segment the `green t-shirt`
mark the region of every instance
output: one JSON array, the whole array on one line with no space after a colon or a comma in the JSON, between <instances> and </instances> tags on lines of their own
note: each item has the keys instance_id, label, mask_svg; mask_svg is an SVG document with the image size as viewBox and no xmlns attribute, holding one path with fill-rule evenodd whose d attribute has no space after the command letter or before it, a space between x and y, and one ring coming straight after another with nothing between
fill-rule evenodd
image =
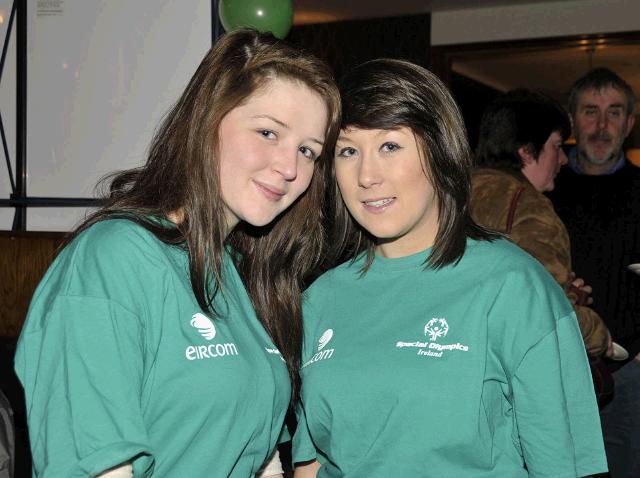
<instances>
[{"instance_id":1,"label":"green t-shirt","mask_svg":"<svg viewBox=\"0 0 640 478\"><path fill-rule=\"evenodd\" d=\"M224 290L216 296L215 308L221 316L212 320L203 314L191 289L186 251L164 244L145 229L128 220L107 220L92 226L64 249L51 267L36 291L18 346L15 368L25 388L35 476L50 477L90 477L123 462L133 460L135 477L252 477L277 444L290 398L290 382L285 364L257 317L231 259L227 254L223 271Z\"/></svg>"},{"instance_id":2,"label":"green t-shirt","mask_svg":"<svg viewBox=\"0 0 640 478\"><path fill-rule=\"evenodd\" d=\"M370 270L361 276L362 258L354 264L346 263L321 276L308 291L305 300L305 338L302 370L302 405L293 445L295 463L316 459L322 464L318 477L372 478L483 477L572 477L587 475L607 470L596 402L581 335L572 308L557 285L540 264L508 241L478 242L470 240L460 263L437 270L422 268L429 251L398 259L376 258Z\"/></svg>"}]
</instances>

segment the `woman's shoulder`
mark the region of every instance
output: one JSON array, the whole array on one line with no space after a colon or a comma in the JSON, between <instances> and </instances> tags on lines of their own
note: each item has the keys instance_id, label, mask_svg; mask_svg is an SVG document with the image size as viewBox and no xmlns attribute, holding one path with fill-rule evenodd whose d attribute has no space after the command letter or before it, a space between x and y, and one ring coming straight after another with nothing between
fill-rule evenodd
<instances>
[{"instance_id":1,"label":"woman's shoulder","mask_svg":"<svg viewBox=\"0 0 640 478\"><path fill-rule=\"evenodd\" d=\"M478 271L488 280L492 278L521 278L528 281L535 278L536 281L556 283L538 260L507 238L501 238L491 241L484 241L468 240L467 249L460 263L462 267L472 268Z\"/></svg>"},{"instance_id":2,"label":"woman's shoulder","mask_svg":"<svg viewBox=\"0 0 640 478\"><path fill-rule=\"evenodd\" d=\"M485 241L470 241L464 257L464 266L471 270L479 271L477 279L490 287L494 287L498 290L508 290L516 293L532 293L546 300L565 302L564 293L557 283L541 263L528 253L508 239L499 239L491 242Z\"/></svg>"},{"instance_id":3,"label":"woman's shoulder","mask_svg":"<svg viewBox=\"0 0 640 478\"><path fill-rule=\"evenodd\" d=\"M482 297L489 308L488 314L494 327L500 330L511 330L512 337L530 336L534 341L555 329L558 321L573 314L573 309L561 288L540 262L516 245L505 239L501 239L490 243L476 242L469 247L468 253L470 260L467 264L468 275L475 275L467 282L468 288L476 287L478 292L477 296Z\"/></svg>"},{"instance_id":4,"label":"woman's shoulder","mask_svg":"<svg viewBox=\"0 0 640 478\"><path fill-rule=\"evenodd\" d=\"M132 221L124 219L107 219L94 224L81 232L62 250L42 279L35 292L29 309L28 328L33 331L42 329L47 321L52 320L52 311L66 309L69 316L80 305L85 308L93 304L97 308L109 304L131 312L145 309L143 304L161 295L169 270L167 258L163 254L162 247L168 248L148 230Z\"/></svg>"},{"instance_id":5,"label":"woman's shoulder","mask_svg":"<svg viewBox=\"0 0 640 478\"><path fill-rule=\"evenodd\" d=\"M361 276L361 270L362 264L357 261L350 259L346 261L320 275L306 290L303 295L303 301L305 312L305 316L315 316L317 311L325 309L326 305L334 302L335 298L336 292L349 287L353 287L354 281Z\"/></svg>"},{"instance_id":6,"label":"woman's shoulder","mask_svg":"<svg viewBox=\"0 0 640 478\"><path fill-rule=\"evenodd\" d=\"M158 278L166 270L171 246L164 244L154 234L132 220L122 219L107 219L98 222L83 230L65 246L55 259L43 280L43 284L56 285L57 293L71 293L81 285L83 290L93 284L98 285L107 282L117 282L123 277L140 277L142 281L151 276Z\"/></svg>"},{"instance_id":7,"label":"woman's shoulder","mask_svg":"<svg viewBox=\"0 0 640 478\"><path fill-rule=\"evenodd\" d=\"M484 262L492 264L496 267L514 268L519 269L524 266L538 262L534 258L527 253L506 237L502 237L492 240L477 240L469 239L467 242L467 248L463 257L462 261Z\"/></svg>"},{"instance_id":8,"label":"woman's shoulder","mask_svg":"<svg viewBox=\"0 0 640 478\"><path fill-rule=\"evenodd\" d=\"M74 260L96 260L105 259L118 262L132 262L137 263L144 262L151 266L156 261L152 259L169 246L163 243L150 231L140 224L132 220L126 219L104 219L90 226L78 234L63 250L61 255L72 256Z\"/></svg>"},{"instance_id":9,"label":"woman's shoulder","mask_svg":"<svg viewBox=\"0 0 640 478\"><path fill-rule=\"evenodd\" d=\"M314 294L322 294L323 291L331 290L345 283L351 283L356 278L360 276L363 264L363 262L359 256L355 260L351 258L321 274L310 286L306 292L316 295Z\"/></svg>"},{"instance_id":10,"label":"woman's shoulder","mask_svg":"<svg viewBox=\"0 0 640 478\"><path fill-rule=\"evenodd\" d=\"M88 244L100 244L106 246L112 246L116 247L137 242L150 243L154 243L158 240L151 232L133 219L114 218L101 220L93 224L78 234L73 242Z\"/></svg>"},{"instance_id":11,"label":"woman's shoulder","mask_svg":"<svg viewBox=\"0 0 640 478\"><path fill-rule=\"evenodd\" d=\"M544 198L523 176L515 171L511 172L498 169L484 168L475 171L472 180L472 188L470 202L471 211L475 220L484 225L502 230L504 226L503 219L512 205L514 198L517 202L517 211L519 212L523 204L535 203Z\"/></svg>"},{"instance_id":12,"label":"woman's shoulder","mask_svg":"<svg viewBox=\"0 0 640 478\"><path fill-rule=\"evenodd\" d=\"M526 179L516 171L511 171L495 168L478 168L473 171L472 178L472 184L473 190L477 192L482 191L504 191L505 187L509 189L517 189L527 185Z\"/></svg>"}]
</instances>

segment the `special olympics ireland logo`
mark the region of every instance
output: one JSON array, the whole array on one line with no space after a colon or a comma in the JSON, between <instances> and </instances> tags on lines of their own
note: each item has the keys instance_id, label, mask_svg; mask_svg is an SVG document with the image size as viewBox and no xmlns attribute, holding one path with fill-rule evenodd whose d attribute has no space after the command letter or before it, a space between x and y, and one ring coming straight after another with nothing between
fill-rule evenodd
<instances>
[{"instance_id":1,"label":"special olympics ireland logo","mask_svg":"<svg viewBox=\"0 0 640 478\"><path fill-rule=\"evenodd\" d=\"M448 322L443 318L433 318L424 326L424 333L429 336L430 341L434 342L440 338L446 336L449 330Z\"/></svg>"}]
</instances>

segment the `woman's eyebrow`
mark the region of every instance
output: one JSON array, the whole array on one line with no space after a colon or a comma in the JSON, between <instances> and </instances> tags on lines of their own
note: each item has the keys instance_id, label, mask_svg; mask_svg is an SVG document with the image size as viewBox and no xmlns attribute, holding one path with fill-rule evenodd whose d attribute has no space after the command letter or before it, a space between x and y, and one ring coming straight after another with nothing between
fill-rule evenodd
<instances>
[{"instance_id":1,"label":"woman's eyebrow","mask_svg":"<svg viewBox=\"0 0 640 478\"><path fill-rule=\"evenodd\" d=\"M267 114L262 114L264 115L256 115L252 116L252 118L257 119L268 119L272 121L286 129L291 129L289 125L286 123L272 116ZM309 139L314 142L321 146L324 146L324 141L318 139L314 137L310 137Z\"/></svg>"},{"instance_id":2,"label":"woman's eyebrow","mask_svg":"<svg viewBox=\"0 0 640 478\"><path fill-rule=\"evenodd\" d=\"M260 119L265 118L270 120L287 129L290 129L290 126L286 123L272 116L267 114L262 114L264 115L256 115L251 117L255 119Z\"/></svg>"}]
</instances>

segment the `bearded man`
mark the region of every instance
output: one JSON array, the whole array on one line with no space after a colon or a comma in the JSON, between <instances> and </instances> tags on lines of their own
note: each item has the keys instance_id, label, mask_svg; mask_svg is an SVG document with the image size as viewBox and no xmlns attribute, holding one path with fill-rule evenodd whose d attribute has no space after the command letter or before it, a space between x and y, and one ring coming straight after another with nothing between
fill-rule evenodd
<instances>
[{"instance_id":1,"label":"bearded man","mask_svg":"<svg viewBox=\"0 0 640 478\"><path fill-rule=\"evenodd\" d=\"M640 263L640 170L625 159L623 143L632 130L635 120L635 95L630 86L614 72L605 68L596 68L573 84L569 99L569 108L573 121L576 146L569 154L569 167L564 168L556 178L556 189L549 195L571 238L573 268L577 275L593 287L593 307L606 323L614 340L627 348L630 353L628 361L613 374L615 383L614 400L601 411L605 444L612 477L640 477L640 353L640 276L627 266Z\"/></svg>"}]
</instances>

